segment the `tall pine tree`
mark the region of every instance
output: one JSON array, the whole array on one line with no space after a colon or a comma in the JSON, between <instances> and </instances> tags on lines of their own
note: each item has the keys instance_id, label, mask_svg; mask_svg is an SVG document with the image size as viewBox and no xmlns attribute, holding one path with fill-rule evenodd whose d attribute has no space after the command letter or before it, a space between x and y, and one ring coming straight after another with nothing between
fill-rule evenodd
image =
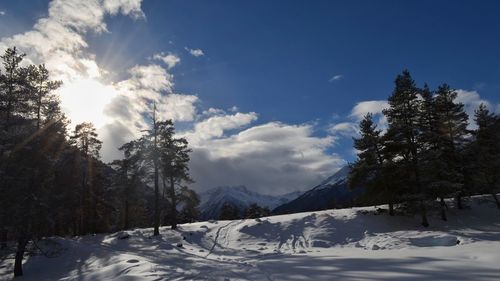
<instances>
[{"instance_id":1,"label":"tall pine tree","mask_svg":"<svg viewBox=\"0 0 500 281\"><path fill-rule=\"evenodd\" d=\"M398 162L398 167L404 171L401 174L407 187L411 188L411 193L409 198L417 201L421 212L422 221L422 225L426 227L429 225L427 218L425 201L426 196L421 176L421 167L419 155L422 148L418 140L420 132L419 128L420 108L419 90L416 86L409 72L406 69L402 74L398 75L395 81L395 88L392 95L388 98L390 107L383 111L388 121L388 136L390 136L391 151L394 152L394 160Z\"/></svg>"},{"instance_id":2,"label":"tall pine tree","mask_svg":"<svg viewBox=\"0 0 500 281\"><path fill-rule=\"evenodd\" d=\"M392 160L386 157L384 138L373 121L372 114L368 113L360 122L359 126L360 130L360 138L354 138L354 147L358 152L358 158L351 168L349 179L351 187L364 186L371 195L377 197L380 201L387 202L389 206L389 214L394 216L394 203L396 195L395 185L388 185L387 170L390 166L388 162Z\"/></svg>"}]
</instances>

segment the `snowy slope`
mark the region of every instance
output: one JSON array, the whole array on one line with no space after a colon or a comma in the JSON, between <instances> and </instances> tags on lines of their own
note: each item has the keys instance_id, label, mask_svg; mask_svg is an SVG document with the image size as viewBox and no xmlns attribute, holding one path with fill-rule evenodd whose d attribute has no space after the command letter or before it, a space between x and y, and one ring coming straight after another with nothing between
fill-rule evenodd
<instances>
[{"instance_id":1,"label":"snowy slope","mask_svg":"<svg viewBox=\"0 0 500 281\"><path fill-rule=\"evenodd\" d=\"M418 217L399 215L392 217L378 213L375 207L332 210L276 216L253 220L203 222L181 225L177 232L161 227L161 237L151 237L153 229L139 229L128 231L130 239L119 240L120 233L68 239L51 239L62 250L59 256L52 258L41 256L30 257L25 263L25 276L15 280L132 280L136 281L151 280L479 280L500 280L500 212L488 197L477 197L470 203L473 208L459 211L450 209L448 222L439 221L437 213L430 212L431 228L420 228ZM0 259L0 280L9 280L7 271L12 268L12 259ZM184 247L176 246L181 241Z\"/></svg>"},{"instance_id":2,"label":"snowy slope","mask_svg":"<svg viewBox=\"0 0 500 281\"><path fill-rule=\"evenodd\" d=\"M351 190L348 185L347 180L349 172L349 167L345 166L328 178L310 190L304 193L294 200L279 206L273 210L273 213L278 214L282 214L329 209L333 207L346 206L352 206L352 201L362 194L363 190L359 189Z\"/></svg>"},{"instance_id":3,"label":"snowy slope","mask_svg":"<svg viewBox=\"0 0 500 281\"><path fill-rule=\"evenodd\" d=\"M253 220L219 221L182 224L177 232L161 227L161 237L151 237L153 229L139 229L128 231L130 238L122 240L117 238L124 233L90 236L71 239L53 238L50 244L61 250L57 257L31 256L25 263L25 276L15 280L132 280L136 281L151 280L500 280L500 212L488 197L476 197L468 210L450 210L448 223L440 221L437 213L430 212L431 228L419 227L419 218L400 214L394 217L378 213L375 207L332 210L276 216ZM1 258L0 263L0 280L10 280L8 271L12 269L12 259ZM178 242L183 243L183 247L177 247Z\"/></svg>"},{"instance_id":4,"label":"snowy slope","mask_svg":"<svg viewBox=\"0 0 500 281\"><path fill-rule=\"evenodd\" d=\"M211 219L218 218L222 207L225 203L229 203L236 207L242 211L246 209L250 204L255 203L262 207L266 207L272 209L278 206L298 197L301 193L295 192L279 196L273 196L260 194L250 190L244 186L226 186L224 187L219 187L200 193L200 197L201 201L200 205L200 209L203 219Z\"/></svg>"}]
</instances>

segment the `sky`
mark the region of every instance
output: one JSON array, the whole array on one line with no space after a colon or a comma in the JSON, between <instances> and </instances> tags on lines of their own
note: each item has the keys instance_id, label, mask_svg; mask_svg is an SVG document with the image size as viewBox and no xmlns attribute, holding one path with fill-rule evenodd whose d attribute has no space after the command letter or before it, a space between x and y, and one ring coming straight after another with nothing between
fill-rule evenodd
<instances>
[{"instance_id":1,"label":"sky","mask_svg":"<svg viewBox=\"0 0 500 281\"><path fill-rule=\"evenodd\" d=\"M367 111L374 113L382 129L386 124L381 112L387 105L386 99L392 93L394 77L408 68L419 86L427 82L432 89L445 82L458 91L457 101L463 103L469 115L481 103L486 103L492 111L500 112L500 1L332 1L280 0L271 1L227 0L18 0L0 2L0 51L15 46L27 54L26 63L45 63L54 78L64 82L59 92L64 110L73 123L93 121L103 142L102 157L107 162L121 157L116 148L141 134L150 124L147 114L151 111L152 100L157 101L160 118L174 120L179 135L187 138L192 148L190 168L198 191L213 187L242 185L264 194L278 194L309 189L356 158L351 139L357 135L357 123Z\"/></svg>"}]
</instances>

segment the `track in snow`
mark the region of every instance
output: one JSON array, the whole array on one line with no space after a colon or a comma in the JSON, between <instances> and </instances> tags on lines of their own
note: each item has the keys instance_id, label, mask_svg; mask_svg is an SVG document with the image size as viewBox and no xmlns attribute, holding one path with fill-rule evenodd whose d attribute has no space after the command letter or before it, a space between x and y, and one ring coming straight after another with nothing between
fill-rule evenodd
<instances>
[{"instance_id":1,"label":"track in snow","mask_svg":"<svg viewBox=\"0 0 500 281\"><path fill-rule=\"evenodd\" d=\"M205 257L205 258L209 256L213 251L217 245L218 243L221 248L225 248L218 242L220 235L221 237L221 232L225 231L224 232L223 234L224 236L224 243L225 241L227 246L228 242L228 234L231 225L235 225L240 223L244 220L239 220L241 221L232 221L219 228L216 233L216 235L214 239L214 242L208 253Z\"/></svg>"}]
</instances>

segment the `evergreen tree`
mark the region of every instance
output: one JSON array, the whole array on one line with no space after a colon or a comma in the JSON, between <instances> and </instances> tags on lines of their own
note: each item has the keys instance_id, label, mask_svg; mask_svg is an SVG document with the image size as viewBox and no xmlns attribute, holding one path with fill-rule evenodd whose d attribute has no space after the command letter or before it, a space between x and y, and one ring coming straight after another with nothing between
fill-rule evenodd
<instances>
[{"instance_id":1,"label":"evergreen tree","mask_svg":"<svg viewBox=\"0 0 500 281\"><path fill-rule=\"evenodd\" d=\"M468 123L468 116L465 111L462 103L455 103L457 93L444 83L443 85L439 86L436 92L435 103L435 109L438 121L437 127L438 137L438 141L441 161L439 169L440 175L440 180L442 188L448 191L443 193L446 195L454 194L456 198L456 204L458 208L462 208L461 197L464 192L464 173L463 150L466 144L469 134L467 129ZM444 198L441 195L441 200Z\"/></svg>"},{"instance_id":2,"label":"evergreen tree","mask_svg":"<svg viewBox=\"0 0 500 281\"><path fill-rule=\"evenodd\" d=\"M232 220L239 219L240 217L240 212L237 207L230 203L224 203L221 209L219 216L219 220Z\"/></svg>"},{"instance_id":3,"label":"evergreen tree","mask_svg":"<svg viewBox=\"0 0 500 281\"><path fill-rule=\"evenodd\" d=\"M41 65L28 67L28 76L29 84L33 96L31 98L32 102L31 106L36 120L36 128L40 129L44 115L49 118L53 115L55 110L58 110L58 100L53 91L59 88L63 82L59 81L51 81L49 78L49 73L43 64Z\"/></svg>"},{"instance_id":4,"label":"evergreen tree","mask_svg":"<svg viewBox=\"0 0 500 281\"><path fill-rule=\"evenodd\" d=\"M446 178L442 169L446 164L445 160L442 156L442 151L440 141L439 124L439 117L437 111L435 98L432 92L426 84L421 92L420 116L419 123L420 132L418 140L422 147L419 158L422 168L422 182L425 187L425 195L430 198L440 198L441 219L447 220L446 213L446 206L444 198L453 191L450 185L445 182Z\"/></svg>"},{"instance_id":5,"label":"evergreen tree","mask_svg":"<svg viewBox=\"0 0 500 281\"><path fill-rule=\"evenodd\" d=\"M54 99L50 108L50 114L40 115L35 121L30 117L35 116L36 92L35 88L31 87L31 79L35 72L33 66L20 67L24 55L18 54L16 48L6 50L2 57L5 73L0 74L0 120L2 129L0 133L0 176L1 208L0 217L2 240L6 240L7 232L5 228L9 228L10 236L17 241L14 268L14 275L19 276L23 274L22 261L27 244L31 240L51 233L54 228L54 214L52 207L57 206L57 197L53 196L56 184L56 171L61 160L62 151L67 144L66 135L66 121L63 115L55 109L59 108L58 100ZM52 95L52 89L47 89L45 95Z\"/></svg>"},{"instance_id":6,"label":"evergreen tree","mask_svg":"<svg viewBox=\"0 0 500 281\"><path fill-rule=\"evenodd\" d=\"M79 201L79 229L80 234L85 234L90 231L95 233L95 228L97 191L100 183L97 179L100 175L98 168L98 161L100 157L100 150L103 143L97 138L98 136L96 130L92 123L85 122L76 125L73 133L70 138L81 153L82 158L81 163L82 171L80 188Z\"/></svg>"},{"instance_id":7,"label":"evergreen tree","mask_svg":"<svg viewBox=\"0 0 500 281\"><path fill-rule=\"evenodd\" d=\"M481 104L475 113L475 120L478 127L474 134L475 140L471 146L473 157L473 181L479 193L487 192L491 194L496 203L498 208L500 208L500 203L496 195L499 189L500 183L500 117L490 113L484 104Z\"/></svg>"},{"instance_id":8,"label":"evergreen tree","mask_svg":"<svg viewBox=\"0 0 500 281\"><path fill-rule=\"evenodd\" d=\"M153 127L150 131L150 136L153 140L152 146L150 146L150 151L152 156L152 160L154 172L154 191L155 195L154 214L154 234L155 236L159 235L160 217L160 209L159 180L159 160L158 137L158 124L156 114L156 103L154 103L153 108L153 115L152 119L153 123Z\"/></svg>"},{"instance_id":9,"label":"evergreen tree","mask_svg":"<svg viewBox=\"0 0 500 281\"><path fill-rule=\"evenodd\" d=\"M177 229L177 206L180 200L180 192L184 183L191 183L192 179L190 178L188 165L189 161L189 154L191 151L185 138L174 138L175 129L171 120L160 122L157 123L158 141L159 161L164 189L168 189L166 193L170 201L170 216L172 229ZM168 180L169 186L167 187L165 183Z\"/></svg>"},{"instance_id":10,"label":"evergreen tree","mask_svg":"<svg viewBox=\"0 0 500 281\"><path fill-rule=\"evenodd\" d=\"M4 55L0 56L4 69L4 73L0 73L0 111L2 119L4 119L3 124L4 130L7 131L12 124L14 115L25 113L28 108L28 96L24 94L28 82L26 78L28 73L27 69L20 66L26 54L19 54L16 48L6 48Z\"/></svg>"},{"instance_id":11,"label":"evergreen tree","mask_svg":"<svg viewBox=\"0 0 500 281\"><path fill-rule=\"evenodd\" d=\"M123 151L124 158L120 160L115 160L110 164L115 167L117 172L115 182L118 186L120 193L118 197L122 200L119 204L123 206L122 214L123 212L123 229L129 229L131 225L131 208L138 208L138 187L143 185L141 180L147 175L141 165L141 155L139 150L138 141L131 141L121 146L119 150Z\"/></svg>"},{"instance_id":12,"label":"evergreen tree","mask_svg":"<svg viewBox=\"0 0 500 281\"><path fill-rule=\"evenodd\" d=\"M421 145L418 141L420 132L419 127L420 109L419 90L416 85L409 72L406 69L402 74L398 75L395 81L395 88L388 100L390 107L383 111L388 121L388 136L390 136L390 140L391 151L394 152L394 160L398 162L398 166L404 171L401 173L402 179L411 190L411 194L408 194L410 199L417 200L420 208L422 219L422 225L426 227L429 225L427 219L425 202L426 198L421 176L421 165L419 162L419 153L422 149Z\"/></svg>"},{"instance_id":13,"label":"evergreen tree","mask_svg":"<svg viewBox=\"0 0 500 281\"><path fill-rule=\"evenodd\" d=\"M272 215L271 214L271 211L266 207L262 207L255 203L253 203L245 210L245 214L244 217L248 219L252 219L259 218Z\"/></svg>"},{"instance_id":14,"label":"evergreen tree","mask_svg":"<svg viewBox=\"0 0 500 281\"><path fill-rule=\"evenodd\" d=\"M386 157L384 138L373 121L371 112L364 116L359 125L361 138L354 138L354 147L358 152L358 158L355 163L351 165L349 180L351 188L358 186L364 186L367 190L367 192L377 197L380 201L389 203L389 214L394 216L394 202L396 195L395 186L388 185L387 172L388 165L391 160Z\"/></svg>"},{"instance_id":15,"label":"evergreen tree","mask_svg":"<svg viewBox=\"0 0 500 281\"><path fill-rule=\"evenodd\" d=\"M186 222L190 223L198 220L200 216L199 206L200 202L200 198L196 192L184 186L181 188L179 196L180 200L183 204L183 205L179 214L179 220L182 222Z\"/></svg>"}]
</instances>

